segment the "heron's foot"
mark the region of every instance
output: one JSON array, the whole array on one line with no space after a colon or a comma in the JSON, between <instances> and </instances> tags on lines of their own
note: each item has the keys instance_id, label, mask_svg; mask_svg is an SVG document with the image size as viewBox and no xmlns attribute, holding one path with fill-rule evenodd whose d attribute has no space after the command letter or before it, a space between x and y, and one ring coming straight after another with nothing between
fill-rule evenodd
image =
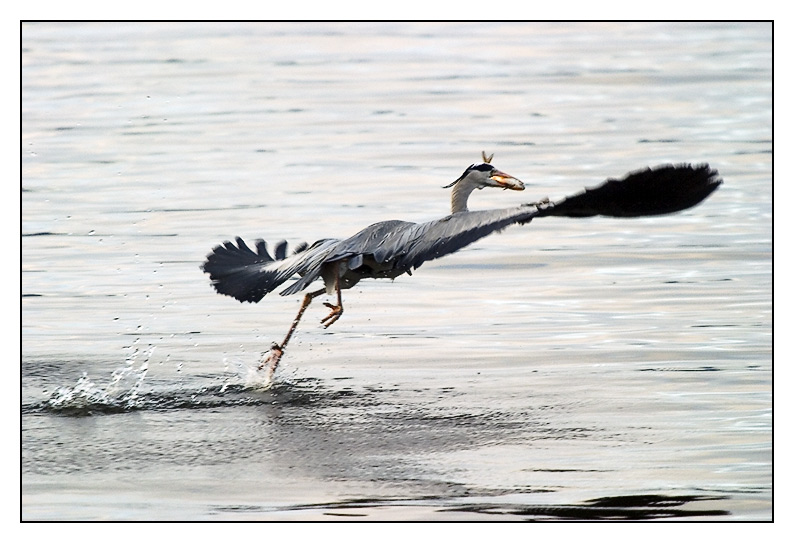
<instances>
[{"instance_id":1,"label":"heron's foot","mask_svg":"<svg viewBox=\"0 0 794 543\"><path fill-rule=\"evenodd\" d=\"M324 318L321 321L325 328L327 328L338 320L341 316L343 312L343 308L341 304L337 305L332 304L328 302L325 302L324 305L331 309L331 312Z\"/></svg>"},{"instance_id":2,"label":"heron's foot","mask_svg":"<svg viewBox=\"0 0 794 543\"><path fill-rule=\"evenodd\" d=\"M263 357L257 369L259 371L264 370L266 373L266 381L270 382L284 351L283 347L274 342L271 346L268 352L263 353Z\"/></svg>"}]
</instances>

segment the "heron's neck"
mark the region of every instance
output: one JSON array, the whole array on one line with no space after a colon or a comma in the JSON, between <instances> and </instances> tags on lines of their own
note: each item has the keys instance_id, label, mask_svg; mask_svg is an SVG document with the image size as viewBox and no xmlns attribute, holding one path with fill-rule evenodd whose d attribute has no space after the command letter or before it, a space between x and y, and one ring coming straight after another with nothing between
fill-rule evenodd
<instances>
[{"instance_id":1,"label":"heron's neck","mask_svg":"<svg viewBox=\"0 0 794 543\"><path fill-rule=\"evenodd\" d=\"M451 212L454 213L464 212L468 211L467 203L469 195L477 186L469 183L467 183L463 180L454 185L451 196Z\"/></svg>"}]
</instances>

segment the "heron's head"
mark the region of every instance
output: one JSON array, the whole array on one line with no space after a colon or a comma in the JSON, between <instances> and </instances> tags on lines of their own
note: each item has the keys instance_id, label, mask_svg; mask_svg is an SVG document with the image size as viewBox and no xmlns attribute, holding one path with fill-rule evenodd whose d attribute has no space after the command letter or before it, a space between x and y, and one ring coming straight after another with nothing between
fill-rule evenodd
<instances>
[{"instance_id":1,"label":"heron's head","mask_svg":"<svg viewBox=\"0 0 794 543\"><path fill-rule=\"evenodd\" d=\"M466 186L473 188L481 189L485 187L493 187L514 190L524 190L524 184L518 179L497 169L488 162L474 163L468 167L459 178L443 188L449 188L459 183Z\"/></svg>"}]
</instances>

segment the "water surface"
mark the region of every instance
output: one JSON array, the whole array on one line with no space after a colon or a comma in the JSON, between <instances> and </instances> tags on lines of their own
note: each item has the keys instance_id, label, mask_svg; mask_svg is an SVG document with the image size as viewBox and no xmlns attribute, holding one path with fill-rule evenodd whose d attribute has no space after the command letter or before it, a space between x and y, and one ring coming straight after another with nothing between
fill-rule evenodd
<instances>
[{"instance_id":1,"label":"water surface","mask_svg":"<svg viewBox=\"0 0 794 543\"><path fill-rule=\"evenodd\" d=\"M22 518L26 520L304 520L771 519L772 331L771 25L759 24L101 24L25 24L22 45ZM675 216L633 220L546 219L504 232L393 281L366 281L345 293L345 315L327 331L318 324L326 308L310 307L269 391L251 374L263 350L285 333L300 300L270 295L258 305L242 304L214 293L198 266L213 245L236 236L295 242L347 236L380 219L429 220L448 213L448 191L441 190L484 150L495 153L494 164L528 183L526 192L477 191L470 208L500 207L567 194L634 169L665 162L708 162L720 170L726 184L704 204Z\"/></svg>"}]
</instances>

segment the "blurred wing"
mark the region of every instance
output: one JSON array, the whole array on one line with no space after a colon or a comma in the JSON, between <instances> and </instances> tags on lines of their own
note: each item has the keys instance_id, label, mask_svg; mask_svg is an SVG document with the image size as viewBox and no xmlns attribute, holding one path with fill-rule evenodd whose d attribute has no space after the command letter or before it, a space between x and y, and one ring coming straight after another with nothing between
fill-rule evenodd
<instances>
[{"instance_id":1,"label":"blurred wing","mask_svg":"<svg viewBox=\"0 0 794 543\"><path fill-rule=\"evenodd\" d=\"M597 215L613 217L637 217L667 214L684 210L697 205L719 187L722 182L717 171L704 164L696 166L686 165L665 165L632 172L620 180L611 179L596 187L587 189L583 192L563 199L540 211L539 216L590 217Z\"/></svg>"},{"instance_id":2,"label":"blurred wing","mask_svg":"<svg viewBox=\"0 0 794 543\"><path fill-rule=\"evenodd\" d=\"M699 204L722 184L718 172L707 165L665 165L632 172L620 180L611 179L600 185L554 203L529 204L518 208L457 213L439 220L413 226L409 231L402 233L401 238L387 258L397 258L397 266L417 269L423 262L441 257L456 251L482 238L513 224L526 224L536 217L554 216L575 217L589 217L599 215L613 217L637 217L659 215L681 211Z\"/></svg>"},{"instance_id":3,"label":"blurred wing","mask_svg":"<svg viewBox=\"0 0 794 543\"><path fill-rule=\"evenodd\" d=\"M228 241L214 248L200 269L209 274L213 286L217 292L233 297L241 302L258 302L267 294L297 273L302 273L334 245L338 240L320 240L307 249L304 243L290 256L286 256L287 249L286 242L278 243L275 248L275 258L268 253L266 241L258 240L256 244L256 252L249 248L242 239L238 237L235 244Z\"/></svg>"}]
</instances>

